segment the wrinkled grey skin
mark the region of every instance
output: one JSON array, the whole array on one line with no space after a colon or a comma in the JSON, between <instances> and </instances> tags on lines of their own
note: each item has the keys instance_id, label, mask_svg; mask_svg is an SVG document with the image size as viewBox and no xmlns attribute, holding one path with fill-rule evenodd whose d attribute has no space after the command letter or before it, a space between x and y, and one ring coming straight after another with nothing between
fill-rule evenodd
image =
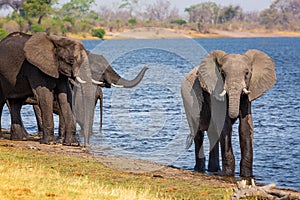
<instances>
[{"instance_id":1,"label":"wrinkled grey skin","mask_svg":"<svg viewBox=\"0 0 300 200\"><path fill-rule=\"evenodd\" d=\"M191 133L187 141L187 146L191 146L193 139L195 144L195 155L196 159L195 170L204 172L205 168L205 158L203 148L203 143L204 131L208 131L208 136L210 143L210 147L208 171L215 172L220 171L219 160L219 141L221 145L222 161L222 174L226 176L233 176L235 168L235 161L233 153L231 140L232 132L232 126L237 119L239 119L239 134L241 154L240 169L240 176L249 177L253 175L252 169L253 161L253 127L251 109L251 105L252 101L259 97L266 91L274 85L276 78L273 60L266 54L258 50L249 50L243 54L227 54L223 51L218 50L210 53L206 56L199 66L190 71L185 77L182 83L181 91L185 110Z\"/></svg>"},{"instance_id":2,"label":"wrinkled grey skin","mask_svg":"<svg viewBox=\"0 0 300 200\"><path fill-rule=\"evenodd\" d=\"M62 112L63 119L68 122L66 125L66 134L64 138L64 144L69 145L78 143L75 133L74 123L71 107L71 94L68 79L76 78L80 65L87 56L86 51L81 43L68 38L51 35L47 35L44 33L38 33L32 36L24 33L17 32L9 35L0 42L0 78L2 90L0 106L1 111L5 102L9 105L11 116L11 139L16 140L27 140L27 133L22 123L20 112L22 106L28 97L36 99L42 114L43 134L40 142L48 144L55 141L54 134L53 109L53 91L56 95Z\"/></svg>"},{"instance_id":3,"label":"wrinkled grey skin","mask_svg":"<svg viewBox=\"0 0 300 200\"><path fill-rule=\"evenodd\" d=\"M89 141L89 136L92 132L92 127L94 114L95 100L95 95L99 89L93 82L89 81L93 79L98 81L102 83L101 86L109 88L112 86L118 87L129 88L136 86L141 81L145 73L149 67L144 67L139 73L133 80L127 80L123 78L114 70L103 56L91 53L90 53L87 60L83 63L80 69L79 74L82 79L87 81L85 84L75 84L73 98L73 109L77 123L82 127L81 131L84 136L84 145L88 147Z\"/></svg>"}]
</instances>

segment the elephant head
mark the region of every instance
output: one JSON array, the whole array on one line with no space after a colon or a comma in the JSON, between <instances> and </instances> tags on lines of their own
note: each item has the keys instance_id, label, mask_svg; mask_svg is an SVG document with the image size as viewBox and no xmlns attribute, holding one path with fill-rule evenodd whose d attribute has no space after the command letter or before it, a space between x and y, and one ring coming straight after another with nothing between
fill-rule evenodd
<instances>
[{"instance_id":1,"label":"elephant head","mask_svg":"<svg viewBox=\"0 0 300 200\"><path fill-rule=\"evenodd\" d=\"M276 77L273 60L268 55L261 51L257 50L249 50L243 54L228 54L223 51L217 50L208 54L201 63L198 69L198 77L202 88L212 95L219 99L223 97L227 94L228 96L228 114L230 118L237 118L239 114L240 98L243 93L249 96L248 97L249 101L252 101L261 96L266 91L273 86L276 80Z\"/></svg>"},{"instance_id":2,"label":"elephant head","mask_svg":"<svg viewBox=\"0 0 300 200\"><path fill-rule=\"evenodd\" d=\"M127 80L121 77L111 66L105 58L101 55L91 53L90 52L88 56L90 68L92 73L92 77L93 83L98 84L99 84L104 87L110 88L112 86L116 87L131 88L137 85L142 79L148 67L144 67L139 73L133 80ZM93 80L98 80L98 82L97 82Z\"/></svg>"},{"instance_id":3,"label":"elephant head","mask_svg":"<svg viewBox=\"0 0 300 200\"><path fill-rule=\"evenodd\" d=\"M30 39L25 43L24 47L25 57L29 62L37 67L43 72L51 77L58 78L60 74L73 78L78 77L78 73L80 66L84 60L87 56L87 52L81 42L64 37L53 35L48 35L45 33L37 33L32 35Z\"/></svg>"}]
</instances>

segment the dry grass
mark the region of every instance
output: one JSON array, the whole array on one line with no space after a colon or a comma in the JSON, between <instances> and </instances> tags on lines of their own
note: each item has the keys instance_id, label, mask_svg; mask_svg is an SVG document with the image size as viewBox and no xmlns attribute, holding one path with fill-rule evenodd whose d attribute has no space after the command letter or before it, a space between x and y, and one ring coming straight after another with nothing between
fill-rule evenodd
<instances>
[{"instance_id":1,"label":"dry grass","mask_svg":"<svg viewBox=\"0 0 300 200\"><path fill-rule=\"evenodd\" d=\"M22 200L31 199L110 199L131 200L138 199L222 199L229 199L232 192L232 184L217 180L208 176L200 175L173 169L166 169L171 173L155 172L162 175L156 176L150 173L128 173L112 169L103 165L90 156L86 156L83 154L80 156L67 153L65 149L60 153L43 150L55 148L47 145L39 145L41 151L24 149L26 142L13 143L2 141L0 144L0 199L20 199Z\"/></svg>"},{"instance_id":2,"label":"dry grass","mask_svg":"<svg viewBox=\"0 0 300 200\"><path fill-rule=\"evenodd\" d=\"M29 163L26 161L12 158L7 160L0 165L0 195L1 199L50 199L48 198L57 199L118 199L127 200L136 199L158 199L155 195L151 194L149 189L145 188L138 190L135 188L126 188L121 186L109 187L102 183L91 180L80 172L74 172L72 177L64 175L57 170L46 167L37 162L38 163Z\"/></svg>"}]
</instances>

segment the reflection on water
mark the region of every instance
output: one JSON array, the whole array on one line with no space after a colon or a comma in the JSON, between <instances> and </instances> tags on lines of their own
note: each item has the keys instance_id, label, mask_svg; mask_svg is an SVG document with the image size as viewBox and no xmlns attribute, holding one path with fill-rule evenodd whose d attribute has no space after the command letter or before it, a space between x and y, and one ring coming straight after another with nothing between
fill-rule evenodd
<instances>
[{"instance_id":1,"label":"reflection on water","mask_svg":"<svg viewBox=\"0 0 300 200\"><path fill-rule=\"evenodd\" d=\"M174 53L153 48L135 50L112 61L112 65L117 72L129 79L133 78L142 67L148 65L150 69L141 83L137 87L130 89L122 89L118 88L104 89L104 109L103 132L99 134L99 105L96 109L94 129L95 134L91 137L91 142L94 148L94 153L98 153L146 159L165 164L170 164L182 168L192 170L194 165L194 151L192 146L187 152L184 148L186 137L189 131L182 105L180 90L181 81L184 76L194 65ZM216 49L221 49L229 53L242 53L249 49L254 48L264 51L274 59L276 64L277 80L276 85L264 95L253 103L254 141L254 174L260 183L267 183L274 182L280 187L285 187L300 190L299 170L300 164L300 102L299 92L300 84L300 69L298 65L300 46L300 38L254 38L252 39L197 39L196 42L200 44L209 52ZM27 130L31 133L38 131L31 106L24 106L22 110L22 117ZM238 175L240 155L237 128L235 124L233 134L233 142L236 161L236 171ZM2 118L3 128L9 128L10 123L8 111L5 107ZM85 46L90 50L96 47L99 41L85 41ZM184 51L193 53L193 47L189 48L185 45ZM139 44L141 48L146 41L141 40ZM206 139L205 148L208 154L208 145ZM179 48L183 45L179 44L171 48ZM157 39L152 43L160 43ZM54 122L57 124L57 115ZM172 45L177 40L172 40Z\"/></svg>"}]
</instances>

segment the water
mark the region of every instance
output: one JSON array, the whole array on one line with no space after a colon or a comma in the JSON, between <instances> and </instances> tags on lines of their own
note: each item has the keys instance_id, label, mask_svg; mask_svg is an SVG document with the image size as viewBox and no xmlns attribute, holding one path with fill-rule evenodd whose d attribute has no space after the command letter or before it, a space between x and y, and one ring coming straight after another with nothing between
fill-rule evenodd
<instances>
[{"instance_id":1,"label":"water","mask_svg":"<svg viewBox=\"0 0 300 200\"><path fill-rule=\"evenodd\" d=\"M104 109L103 132L99 134L99 105L95 113L94 134L90 140L93 147L93 153L97 153L145 159L190 170L194 167L194 152L193 147L185 151L185 140L189 132L180 95L180 86L183 76L200 62L205 53L218 49L224 50L228 53L241 53L254 48L264 51L274 59L276 65L277 83L261 97L253 102L252 106L254 127L254 174L258 182L267 184L274 182L280 187L300 190L299 174L300 170L300 99L299 95L300 81L300 68L298 64L300 48L300 38L253 38L249 39L197 39L189 42L182 40L147 40L129 41L125 40L112 42L113 47L109 49L98 48L100 41L83 41L88 50L95 50L109 57L114 69L125 78L132 79L145 64L150 67L143 80L137 87L130 89L115 88L103 89L104 95ZM23 106L22 115L25 127L31 133L35 133L37 129L31 106ZM240 155L237 128L235 124L233 134L233 145L236 162L236 172L238 176ZM8 110L4 109L2 121L4 128L9 128L10 123ZM55 115L56 131L59 118ZM208 156L208 146L206 138L205 149ZM127 47L127 51L119 57L120 52L125 52Z\"/></svg>"}]
</instances>

